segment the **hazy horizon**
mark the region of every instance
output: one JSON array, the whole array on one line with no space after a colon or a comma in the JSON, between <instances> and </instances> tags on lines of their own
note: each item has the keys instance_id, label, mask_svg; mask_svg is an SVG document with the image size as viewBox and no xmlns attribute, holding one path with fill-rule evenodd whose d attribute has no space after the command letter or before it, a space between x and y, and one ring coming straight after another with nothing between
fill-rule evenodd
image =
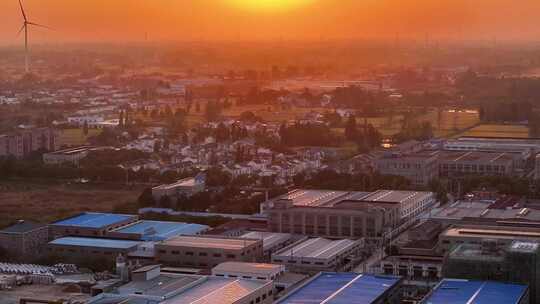
<instances>
[{"instance_id":1,"label":"hazy horizon","mask_svg":"<svg viewBox=\"0 0 540 304\"><path fill-rule=\"evenodd\" d=\"M473 3L467 0L361 0L197 0L176 1L172 0L80 0L76 1L60 0L48 0L45 5L39 0L27 0L23 2L30 21L53 27L54 31L37 28L30 28L30 38L32 44L55 43L117 43L143 41L162 41L167 42L190 41L219 41L223 42L276 41L281 40L292 41L357 40L366 39L415 41L485 41L489 40L506 41L540 41L540 19L536 17L540 7L540 1L524 0L517 4L508 0L478 0ZM0 16L4 25L0 30L0 45L16 45L22 43L22 36L16 36L23 22L17 0L4 0L0 5Z\"/></svg>"}]
</instances>

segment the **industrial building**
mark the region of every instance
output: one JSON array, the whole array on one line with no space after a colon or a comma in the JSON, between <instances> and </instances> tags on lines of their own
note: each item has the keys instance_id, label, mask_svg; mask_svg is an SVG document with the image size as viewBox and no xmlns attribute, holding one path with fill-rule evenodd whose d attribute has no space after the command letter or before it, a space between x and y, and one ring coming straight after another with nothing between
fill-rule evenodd
<instances>
[{"instance_id":1,"label":"industrial building","mask_svg":"<svg viewBox=\"0 0 540 304\"><path fill-rule=\"evenodd\" d=\"M137 269L132 281L119 287L113 292L100 294L89 300L87 304L144 304L148 303L165 304L204 303L209 304L270 304L273 300L273 286L271 281L255 280L247 280L239 278L230 278L194 275L166 274L153 267L147 267L138 271Z\"/></svg>"},{"instance_id":2,"label":"industrial building","mask_svg":"<svg viewBox=\"0 0 540 304\"><path fill-rule=\"evenodd\" d=\"M245 233L239 237L241 238L254 239L261 239L263 242L263 253L265 257L269 257L274 252L284 247L293 242L306 237L300 236L293 236L292 234L284 233L278 233L255 231Z\"/></svg>"},{"instance_id":3,"label":"industrial building","mask_svg":"<svg viewBox=\"0 0 540 304\"><path fill-rule=\"evenodd\" d=\"M468 175L505 176L509 176L523 174L523 170L528 158L524 159L522 153L500 152L486 152L471 150L460 151L450 150L427 150L408 154L392 154L384 153L375 160L375 166L377 171L381 174L397 175L408 179L413 185L420 186L427 186L431 180L442 177L450 177Z\"/></svg>"},{"instance_id":4,"label":"industrial building","mask_svg":"<svg viewBox=\"0 0 540 304\"><path fill-rule=\"evenodd\" d=\"M156 243L154 247L157 261L171 265L178 266L188 266L206 268L211 268L221 263L229 261L250 262L257 262L263 257L263 242L259 239L231 238L225 237L195 236L179 236L167 240Z\"/></svg>"},{"instance_id":5,"label":"industrial building","mask_svg":"<svg viewBox=\"0 0 540 304\"><path fill-rule=\"evenodd\" d=\"M50 224L49 225L49 234L52 239L58 238L64 236L85 236L96 237L105 236L110 231L137 221L139 216L133 215L129 215L105 213L99 213L87 212Z\"/></svg>"},{"instance_id":6,"label":"industrial building","mask_svg":"<svg viewBox=\"0 0 540 304\"><path fill-rule=\"evenodd\" d=\"M275 302L277 304L313 303L313 304L334 303L390 304L395 304L400 303L400 294L399 290L401 282L401 278L392 276L376 276L367 274L351 273L336 273L322 272L310 279Z\"/></svg>"},{"instance_id":7,"label":"industrial building","mask_svg":"<svg viewBox=\"0 0 540 304\"><path fill-rule=\"evenodd\" d=\"M450 152L446 151L439 154L439 176L444 177L448 177L468 175L508 176L512 175L514 172L514 165L518 158L519 154L505 153L499 153L477 152L472 151L468 152Z\"/></svg>"},{"instance_id":8,"label":"industrial building","mask_svg":"<svg viewBox=\"0 0 540 304\"><path fill-rule=\"evenodd\" d=\"M272 263L283 264L290 270L302 272L336 271L347 267L355 258L359 256L364 246L363 240L351 240L347 239L337 240L332 240L321 238L313 238L304 241L298 242L286 247L272 255Z\"/></svg>"},{"instance_id":9,"label":"industrial building","mask_svg":"<svg viewBox=\"0 0 540 304\"><path fill-rule=\"evenodd\" d=\"M517 168L525 168L529 159L534 158L535 154L540 153L540 139L516 138L497 138L475 137L459 137L461 138L447 140L443 145L443 150L454 151L473 151L499 153L510 153L519 155L515 164Z\"/></svg>"},{"instance_id":10,"label":"industrial building","mask_svg":"<svg viewBox=\"0 0 540 304\"><path fill-rule=\"evenodd\" d=\"M36 258L40 255L42 248L48 241L48 230L47 225L37 223L29 221L20 221L12 225L1 230L0 231L0 248L6 252L11 257L15 259Z\"/></svg>"},{"instance_id":11,"label":"industrial building","mask_svg":"<svg viewBox=\"0 0 540 304\"><path fill-rule=\"evenodd\" d=\"M90 151L101 149L97 147L91 146L83 146L45 153L42 156L44 164L50 165L54 165L69 164L74 166L78 166L81 160L87 156Z\"/></svg>"},{"instance_id":12,"label":"industrial building","mask_svg":"<svg viewBox=\"0 0 540 304\"><path fill-rule=\"evenodd\" d=\"M427 186L431 180L438 178L438 157L437 153L429 152L424 153L412 154L405 155L385 154L381 157L375 160L375 168L380 174L387 175L396 175L401 176L409 180L413 184L417 186Z\"/></svg>"},{"instance_id":13,"label":"industrial building","mask_svg":"<svg viewBox=\"0 0 540 304\"><path fill-rule=\"evenodd\" d=\"M500 245L494 240L485 239L479 244L461 244L455 247L445 258L443 273L445 277L449 277L461 279L488 280L495 280L501 282L507 282L518 283L529 285L530 293L531 303L540 303L540 243L537 241L514 241L507 245Z\"/></svg>"},{"instance_id":14,"label":"industrial building","mask_svg":"<svg viewBox=\"0 0 540 304\"><path fill-rule=\"evenodd\" d=\"M538 228L503 226L490 226L468 225L458 225L447 228L439 237L440 250L444 253L448 252L453 248L460 244L480 244L485 240L493 241L499 247L507 246L516 240L525 241L540 241L540 229Z\"/></svg>"},{"instance_id":15,"label":"industrial building","mask_svg":"<svg viewBox=\"0 0 540 304\"><path fill-rule=\"evenodd\" d=\"M251 279L264 280L271 281L277 279L281 275L285 273L285 266L278 264L256 263L234 262L224 262L212 268L212 275L220 277L234 278Z\"/></svg>"},{"instance_id":16,"label":"industrial building","mask_svg":"<svg viewBox=\"0 0 540 304\"><path fill-rule=\"evenodd\" d=\"M434 290L427 295L421 304L446 304L450 303L455 304L485 303L494 304L529 304L529 297L527 285L515 284L507 284L498 282L482 281L461 280L453 279L444 279L438 284Z\"/></svg>"},{"instance_id":17,"label":"industrial building","mask_svg":"<svg viewBox=\"0 0 540 304\"><path fill-rule=\"evenodd\" d=\"M63 237L53 240L47 244L47 253L52 256L59 256L67 260L76 262L85 259L99 259L104 258L110 261L114 261L119 254L126 256L130 253L137 251L141 242L137 241L84 237Z\"/></svg>"},{"instance_id":18,"label":"industrial building","mask_svg":"<svg viewBox=\"0 0 540 304\"><path fill-rule=\"evenodd\" d=\"M152 194L155 200L158 201L163 197L167 196L172 199L176 199L182 196L189 197L204 190L205 188L205 179L201 176L196 176L182 179L174 183L161 185L152 188Z\"/></svg>"},{"instance_id":19,"label":"industrial building","mask_svg":"<svg viewBox=\"0 0 540 304\"><path fill-rule=\"evenodd\" d=\"M300 234L333 238L366 238L368 243L380 241L385 234L413 221L424 211L431 207L436 202L432 192L399 191L382 190L371 193L367 192L358 192L297 189L262 204L262 211L268 214L269 222L269 230L275 232Z\"/></svg>"},{"instance_id":20,"label":"industrial building","mask_svg":"<svg viewBox=\"0 0 540 304\"><path fill-rule=\"evenodd\" d=\"M209 226L197 224L178 222L152 221L142 220L113 230L107 233L107 237L115 238L136 240L149 241L161 241L182 235L198 235L210 229Z\"/></svg>"}]
</instances>

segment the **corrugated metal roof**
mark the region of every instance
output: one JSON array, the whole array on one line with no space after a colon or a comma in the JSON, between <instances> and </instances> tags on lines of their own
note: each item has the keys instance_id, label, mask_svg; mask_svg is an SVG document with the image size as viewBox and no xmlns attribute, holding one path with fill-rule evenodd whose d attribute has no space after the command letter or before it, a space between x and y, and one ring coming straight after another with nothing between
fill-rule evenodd
<instances>
[{"instance_id":1,"label":"corrugated metal roof","mask_svg":"<svg viewBox=\"0 0 540 304\"><path fill-rule=\"evenodd\" d=\"M72 246L89 247L103 248L116 249L129 249L133 247L138 246L141 242L137 241L119 240L100 238L73 237L72 237L62 237L48 243L54 245Z\"/></svg>"},{"instance_id":2,"label":"corrugated metal roof","mask_svg":"<svg viewBox=\"0 0 540 304\"><path fill-rule=\"evenodd\" d=\"M527 286L518 284L508 284L496 282L479 281L444 279L423 302L425 304L518 304L527 290Z\"/></svg>"},{"instance_id":3,"label":"corrugated metal roof","mask_svg":"<svg viewBox=\"0 0 540 304\"><path fill-rule=\"evenodd\" d=\"M67 226L71 226L93 228L100 228L119 223L132 218L137 217L133 215L115 214L107 213L92 213L88 212L73 217L56 222L50 225Z\"/></svg>"},{"instance_id":4,"label":"corrugated metal roof","mask_svg":"<svg viewBox=\"0 0 540 304\"><path fill-rule=\"evenodd\" d=\"M142 240L149 241L156 241L165 240L180 235L195 235L205 230L209 229L209 226L197 224L178 222L150 221L139 221L139 222L114 230L117 233L140 234Z\"/></svg>"},{"instance_id":5,"label":"corrugated metal roof","mask_svg":"<svg viewBox=\"0 0 540 304\"><path fill-rule=\"evenodd\" d=\"M399 283L400 278L392 276L377 276L365 274L351 273L321 273L321 274L284 297L276 303L287 304L320 304L324 303L333 304L351 304L355 303L368 304L373 303L389 290Z\"/></svg>"},{"instance_id":6,"label":"corrugated metal roof","mask_svg":"<svg viewBox=\"0 0 540 304\"><path fill-rule=\"evenodd\" d=\"M358 244L358 241L346 239L340 240L331 240L323 238L313 238L292 246L287 247L272 255L275 257L300 257L313 258L328 259L342 252L351 248L351 246Z\"/></svg>"}]
</instances>

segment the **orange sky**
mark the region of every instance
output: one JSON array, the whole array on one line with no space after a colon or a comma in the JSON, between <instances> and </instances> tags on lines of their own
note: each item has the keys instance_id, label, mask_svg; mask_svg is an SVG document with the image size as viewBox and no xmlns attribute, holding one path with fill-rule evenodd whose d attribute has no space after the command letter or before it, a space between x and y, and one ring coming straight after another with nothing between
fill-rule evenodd
<instances>
[{"instance_id":1,"label":"orange sky","mask_svg":"<svg viewBox=\"0 0 540 304\"><path fill-rule=\"evenodd\" d=\"M536 0L24 0L27 12L32 21L54 27L58 31L32 30L32 42L97 41L125 41L144 40L146 31L150 40L226 40L237 39L246 40L275 39L279 38L301 40L310 39L381 37L392 38L398 33L403 37L423 39L427 33L434 39L463 37L469 39L473 38L490 39L495 36L499 39L521 39L540 40L540 1ZM17 0L0 0L0 43L15 44L22 42L21 37L16 37L21 21ZM242 1L252 3L258 1L303 2L295 6L269 7L257 10L248 5L237 5Z\"/></svg>"}]
</instances>

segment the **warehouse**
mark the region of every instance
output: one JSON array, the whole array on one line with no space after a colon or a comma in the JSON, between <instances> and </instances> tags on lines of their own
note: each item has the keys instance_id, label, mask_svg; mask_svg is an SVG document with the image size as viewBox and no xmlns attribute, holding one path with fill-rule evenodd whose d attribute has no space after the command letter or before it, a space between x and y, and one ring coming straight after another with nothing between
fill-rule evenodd
<instances>
[{"instance_id":1,"label":"warehouse","mask_svg":"<svg viewBox=\"0 0 540 304\"><path fill-rule=\"evenodd\" d=\"M321 238L313 238L304 241L298 242L282 249L272 255L272 263L283 264L290 270L302 272L334 271L345 267L355 258L359 255L360 251L364 248L364 244L362 240L350 240L346 239L340 240L332 240Z\"/></svg>"},{"instance_id":2,"label":"warehouse","mask_svg":"<svg viewBox=\"0 0 540 304\"><path fill-rule=\"evenodd\" d=\"M502 304L522 304L529 303L529 294L527 285L513 284L508 284L496 282L474 281L466 280L444 279L425 297L421 304L442 304L453 303L458 304L479 303Z\"/></svg>"},{"instance_id":3,"label":"warehouse","mask_svg":"<svg viewBox=\"0 0 540 304\"><path fill-rule=\"evenodd\" d=\"M88 304L108 304L153 303L157 304L162 303L172 304L195 303L218 304L252 304L250 303L268 304L272 303L273 297L272 282L256 280L233 279L220 277L189 275L167 274L161 273L152 268L151 275L143 276L125 285L121 286L113 293L104 293L97 296L88 301Z\"/></svg>"},{"instance_id":4,"label":"warehouse","mask_svg":"<svg viewBox=\"0 0 540 304\"><path fill-rule=\"evenodd\" d=\"M272 253L282 248L291 243L295 240L298 240L298 237L293 237L293 234L283 233L262 232L256 231L252 231L254 232L249 232L239 237L241 238L254 239L261 239L263 242L263 253L265 257L270 257L271 253Z\"/></svg>"},{"instance_id":5,"label":"warehouse","mask_svg":"<svg viewBox=\"0 0 540 304\"><path fill-rule=\"evenodd\" d=\"M49 233L52 239L58 238L64 236L88 236L92 237L105 236L109 231L137 221L139 216L133 215L116 214L106 213L99 213L87 212L50 224L49 227Z\"/></svg>"},{"instance_id":6,"label":"warehouse","mask_svg":"<svg viewBox=\"0 0 540 304\"><path fill-rule=\"evenodd\" d=\"M102 238L76 237L62 237L49 242L47 246L47 253L50 255L59 256L72 261L91 258L99 259L100 258L105 258L112 261L120 254L126 255L137 250L141 242L137 241L108 239Z\"/></svg>"},{"instance_id":7,"label":"warehouse","mask_svg":"<svg viewBox=\"0 0 540 304\"><path fill-rule=\"evenodd\" d=\"M156 259L160 262L176 266L186 266L206 268L215 267L217 264L228 261L255 262L259 261L263 255L263 241L255 239L217 237L201 236L178 236L155 244L155 249Z\"/></svg>"},{"instance_id":8,"label":"warehouse","mask_svg":"<svg viewBox=\"0 0 540 304\"><path fill-rule=\"evenodd\" d=\"M345 238L349 239L366 238L367 243L375 243L381 241L388 231L399 232L403 230L423 213L435 204L436 200L432 192L381 190L373 192L360 192L296 189L286 194L262 204L261 209L268 214L269 230L273 232L289 233L332 238Z\"/></svg>"},{"instance_id":9,"label":"warehouse","mask_svg":"<svg viewBox=\"0 0 540 304\"><path fill-rule=\"evenodd\" d=\"M159 241L166 240L173 237L183 235L198 235L210 229L210 227L205 225L177 222L152 221L142 220L114 230L107 234L108 237L125 239L149 241Z\"/></svg>"},{"instance_id":10,"label":"warehouse","mask_svg":"<svg viewBox=\"0 0 540 304\"><path fill-rule=\"evenodd\" d=\"M274 280L284 273L285 273L285 266L277 264L257 263L233 262L225 262L218 265L212 269L212 275L222 277L235 278L250 279L265 280L269 281Z\"/></svg>"},{"instance_id":11,"label":"warehouse","mask_svg":"<svg viewBox=\"0 0 540 304\"><path fill-rule=\"evenodd\" d=\"M277 304L311 303L315 304L324 303L351 303L374 304L396 304L400 302L399 288L401 281L400 277L388 276L377 276L365 274L351 273L326 273L324 272L317 275L275 302Z\"/></svg>"}]
</instances>

